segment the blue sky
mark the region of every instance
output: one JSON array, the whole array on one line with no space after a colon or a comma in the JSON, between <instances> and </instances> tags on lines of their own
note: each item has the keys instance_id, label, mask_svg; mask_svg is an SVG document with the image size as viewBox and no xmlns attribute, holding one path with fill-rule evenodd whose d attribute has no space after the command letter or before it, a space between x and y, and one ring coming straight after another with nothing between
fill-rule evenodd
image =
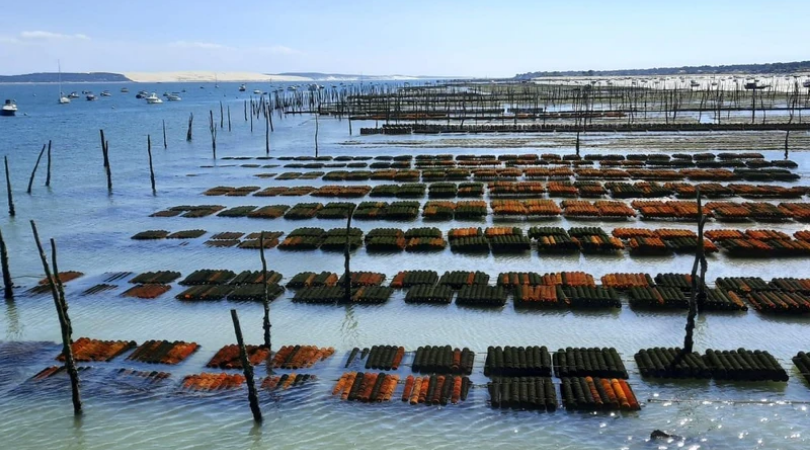
<instances>
[{"instance_id":1,"label":"blue sky","mask_svg":"<svg viewBox=\"0 0 810 450\"><path fill-rule=\"evenodd\" d=\"M162 71L195 70L277 72L308 71L347 73L500 77L537 70L646 68L650 67L810 60L810 1L686 0L671 1L581 0L536 1L422 0L395 2L363 0L230 1L196 0L72 0L5 0L0 8L0 74L56 70L56 59L61 59L63 71Z\"/></svg>"}]
</instances>

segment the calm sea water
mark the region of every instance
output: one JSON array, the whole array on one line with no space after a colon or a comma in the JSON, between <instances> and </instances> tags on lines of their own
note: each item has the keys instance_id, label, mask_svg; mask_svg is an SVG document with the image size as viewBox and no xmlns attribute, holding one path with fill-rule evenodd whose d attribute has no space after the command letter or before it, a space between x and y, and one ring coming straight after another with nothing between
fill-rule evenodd
<instances>
[{"instance_id":1,"label":"calm sea water","mask_svg":"<svg viewBox=\"0 0 810 450\"><path fill-rule=\"evenodd\" d=\"M182 393L176 388L183 375L200 372L217 349L234 341L228 309L237 307L248 342L258 343L261 335L261 305L226 302L183 304L173 299L179 287L153 302L121 298L125 285L108 294L83 297L77 295L113 271L180 270L184 275L201 268L259 269L257 252L204 247L205 237L182 244L173 241L139 242L128 237L145 229L228 231L289 231L300 226L341 227L342 221L262 221L213 217L198 219L147 217L159 209L182 204L261 205L310 201L310 197L203 197L201 192L216 185L262 186L322 185L320 180L277 181L253 177L256 173L286 171L239 167L247 161L212 160L207 114L213 109L218 120L219 102L231 107L232 131L218 131L218 156L264 156L264 127L256 122L253 135L242 113L246 93L237 93L238 84L188 84L129 85L130 94L119 94L120 85L65 85L63 91L111 90L113 97L58 106L56 85L0 85L0 98L16 98L21 115L0 120L0 150L9 157L17 217L1 216L0 224L10 252L15 284L31 287L42 275L28 220L35 219L43 237L57 240L61 270L80 270L87 275L67 285L74 335L105 339L179 339L201 343L201 350L171 371L174 379L158 388L143 389L112 378L112 370L123 367L151 370L156 367L125 362L98 364L83 376L85 417L74 421L66 377L35 384L26 380L54 360L60 335L52 301L47 296L21 297L0 307L0 433L11 448L396 448L434 448L463 446L469 448L805 448L810 391L789 360L797 351L810 349L807 319L799 317L768 318L754 313L701 315L696 334L697 349L767 349L779 359L792 376L790 383L675 383L641 380L631 356L640 348L681 344L685 313L636 311L626 306L617 312L517 311L510 304L501 310L405 305L399 293L381 307L335 307L292 304L287 294L272 304L274 345L311 344L336 347L338 353L319 370L320 381L308 388L275 396L260 393L265 424L254 427L243 391L205 395ZM448 407L409 407L397 401L383 405L346 404L328 396L351 347L377 344L466 346L483 353L488 345L615 346L632 372L630 381L645 408L633 414L491 411L484 388L475 388L465 405ZM360 249L352 259L352 269L384 272L390 277L402 269L481 270L486 272L582 270L597 276L612 272L687 272L691 266L691 257L632 258L624 256L464 256L451 253L371 255ZM391 146L365 149L341 144L348 140L387 141L383 136L357 137L361 123L353 123L355 136L349 137L347 122L323 117L318 131L321 155L435 153L526 153L533 149L410 148ZM714 256L709 263L709 280L722 276L808 276L806 259L750 260ZM311 155L314 151L315 120L307 115L275 119L270 155ZM342 271L342 255L324 252L286 252L268 251L268 266L289 278L301 271ZM51 189L44 187L44 160L29 196L25 190L40 147L53 139L53 176ZM139 89L158 92L186 90L182 101L150 106L133 97ZM114 194L107 194L98 130L104 129L110 145ZM151 194L146 151L146 135L151 133L158 194ZM658 427L686 438L669 442L647 442L650 431ZM405 224L354 221L361 228L420 226L420 221ZM622 226L621 222L559 222L550 225ZM194 114L194 141L184 141L189 112ZM483 355L478 356L473 381L483 385ZM803 176L810 162L802 152L791 157L800 162ZM806 226L786 224L770 226L791 233ZM162 149L162 120L166 120L168 149ZM445 231L465 222L431 223ZM438 139L413 136L396 140Z\"/></svg>"}]
</instances>

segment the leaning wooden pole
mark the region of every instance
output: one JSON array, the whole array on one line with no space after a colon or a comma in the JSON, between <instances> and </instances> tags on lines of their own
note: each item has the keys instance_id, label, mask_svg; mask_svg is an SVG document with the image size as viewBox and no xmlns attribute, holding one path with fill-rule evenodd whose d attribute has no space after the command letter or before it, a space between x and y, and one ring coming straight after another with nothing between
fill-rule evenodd
<instances>
[{"instance_id":1,"label":"leaning wooden pole","mask_svg":"<svg viewBox=\"0 0 810 450\"><path fill-rule=\"evenodd\" d=\"M31 195L33 183L38 166L48 145L44 144L39 154L34 167L30 176L28 185L27 189L27 193Z\"/></svg>"},{"instance_id":2,"label":"leaning wooden pole","mask_svg":"<svg viewBox=\"0 0 810 450\"><path fill-rule=\"evenodd\" d=\"M255 422L262 423L262 415L259 406L254 382L252 366L248 358L236 309L231 309L231 314L233 322L240 354L240 359L242 366L248 389L248 397L251 411Z\"/></svg>"},{"instance_id":3,"label":"leaning wooden pole","mask_svg":"<svg viewBox=\"0 0 810 450\"><path fill-rule=\"evenodd\" d=\"M147 134L147 143L148 157L150 174L151 186L153 195L156 195L156 191L155 176L153 168L153 164L151 148L151 136Z\"/></svg>"},{"instance_id":4,"label":"leaning wooden pole","mask_svg":"<svg viewBox=\"0 0 810 450\"><path fill-rule=\"evenodd\" d=\"M5 172L6 183L9 212L10 217L15 217L15 209L13 199L12 189L10 180L8 160L7 156L4 156Z\"/></svg>"},{"instance_id":5,"label":"leaning wooden pole","mask_svg":"<svg viewBox=\"0 0 810 450\"><path fill-rule=\"evenodd\" d=\"M270 311L269 288L268 284L267 265L264 250L264 230L260 234L260 257L262 265L263 295L263 302L264 314L263 321L264 341L264 345L270 352L271 348L271 334Z\"/></svg>"},{"instance_id":6,"label":"leaning wooden pole","mask_svg":"<svg viewBox=\"0 0 810 450\"><path fill-rule=\"evenodd\" d=\"M111 167L109 159L109 141L105 141L103 151L104 159L105 163L105 167L107 182L108 192L112 192L113 187L111 177Z\"/></svg>"},{"instance_id":7,"label":"leaning wooden pole","mask_svg":"<svg viewBox=\"0 0 810 450\"><path fill-rule=\"evenodd\" d=\"M54 277L59 277L58 272L51 274L47 259L41 243L35 223L32 219L31 224L35 240L55 304L60 324L63 346L63 355L65 359L65 365L71 381L72 397L75 415L80 415L82 412L82 405L80 393L80 382L75 364L72 347L71 330L70 323L67 313L67 305L62 302ZM56 250L53 246L53 261L56 262Z\"/></svg>"},{"instance_id":8,"label":"leaning wooden pole","mask_svg":"<svg viewBox=\"0 0 810 450\"><path fill-rule=\"evenodd\" d=\"M59 276L57 257L57 249L55 240L51 237L50 242L52 250L52 265L54 273L53 282L56 286L62 312L62 316L66 325L67 335L71 357L73 360L72 347L72 324L68 312L68 307L63 284ZM76 388L72 390L72 394L74 406L74 413L81 414L81 400L79 388L80 382L74 360L72 367L68 366L68 371L70 375L72 387L75 383ZM78 403L78 412L75 410Z\"/></svg>"},{"instance_id":9,"label":"leaning wooden pole","mask_svg":"<svg viewBox=\"0 0 810 450\"><path fill-rule=\"evenodd\" d=\"M45 185L46 187L50 187L51 175L51 169L52 163L51 154L52 142L50 139L48 143L47 156L47 172Z\"/></svg>"},{"instance_id":10,"label":"leaning wooden pole","mask_svg":"<svg viewBox=\"0 0 810 450\"><path fill-rule=\"evenodd\" d=\"M4 289L4 298L8 300L13 298L13 286L9 268L9 264L7 247L2 234L0 230L0 263L2 266Z\"/></svg>"}]
</instances>

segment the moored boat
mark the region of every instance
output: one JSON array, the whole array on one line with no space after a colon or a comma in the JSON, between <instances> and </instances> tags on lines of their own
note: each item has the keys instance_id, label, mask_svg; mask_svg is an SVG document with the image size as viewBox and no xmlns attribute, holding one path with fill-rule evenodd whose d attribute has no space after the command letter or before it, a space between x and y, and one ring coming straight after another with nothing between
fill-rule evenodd
<instances>
[{"instance_id":1,"label":"moored boat","mask_svg":"<svg viewBox=\"0 0 810 450\"><path fill-rule=\"evenodd\" d=\"M89 101L94 101L96 100L96 96L91 92L88 91L86 94L86 100Z\"/></svg>"},{"instance_id":2,"label":"moored boat","mask_svg":"<svg viewBox=\"0 0 810 450\"><path fill-rule=\"evenodd\" d=\"M168 101L181 101L182 99L177 92L167 93L166 96Z\"/></svg>"},{"instance_id":3,"label":"moored boat","mask_svg":"<svg viewBox=\"0 0 810 450\"><path fill-rule=\"evenodd\" d=\"M6 99L4 104L0 111L0 116L15 116L17 111L17 106L14 100L10 99Z\"/></svg>"},{"instance_id":4,"label":"moored boat","mask_svg":"<svg viewBox=\"0 0 810 450\"><path fill-rule=\"evenodd\" d=\"M103 97L110 97L111 95L110 91L109 90L105 90L100 93L100 95Z\"/></svg>"},{"instance_id":5,"label":"moored boat","mask_svg":"<svg viewBox=\"0 0 810 450\"><path fill-rule=\"evenodd\" d=\"M238 90L240 91L238 92L245 92L246 90L246 86L243 82L243 84L241 84Z\"/></svg>"},{"instance_id":6,"label":"moored boat","mask_svg":"<svg viewBox=\"0 0 810 450\"><path fill-rule=\"evenodd\" d=\"M156 93L151 93L150 95L145 98L148 105L149 104L161 104L163 103L162 98L158 97Z\"/></svg>"}]
</instances>

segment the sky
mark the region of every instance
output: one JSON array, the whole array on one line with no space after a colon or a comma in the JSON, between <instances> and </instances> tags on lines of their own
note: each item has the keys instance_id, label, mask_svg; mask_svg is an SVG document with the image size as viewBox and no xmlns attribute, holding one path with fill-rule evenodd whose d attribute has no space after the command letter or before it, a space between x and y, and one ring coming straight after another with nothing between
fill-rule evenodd
<instances>
[{"instance_id":1,"label":"sky","mask_svg":"<svg viewBox=\"0 0 810 450\"><path fill-rule=\"evenodd\" d=\"M399 2L364 0L236 0L130 0L0 0L0 75L56 71L58 59L64 72L244 71L265 73L316 72L373 75L411 75L505 77L531 71L618 69L810 60L810 1L640 0L412 0Z\"/></svg>"}]
</instances>

